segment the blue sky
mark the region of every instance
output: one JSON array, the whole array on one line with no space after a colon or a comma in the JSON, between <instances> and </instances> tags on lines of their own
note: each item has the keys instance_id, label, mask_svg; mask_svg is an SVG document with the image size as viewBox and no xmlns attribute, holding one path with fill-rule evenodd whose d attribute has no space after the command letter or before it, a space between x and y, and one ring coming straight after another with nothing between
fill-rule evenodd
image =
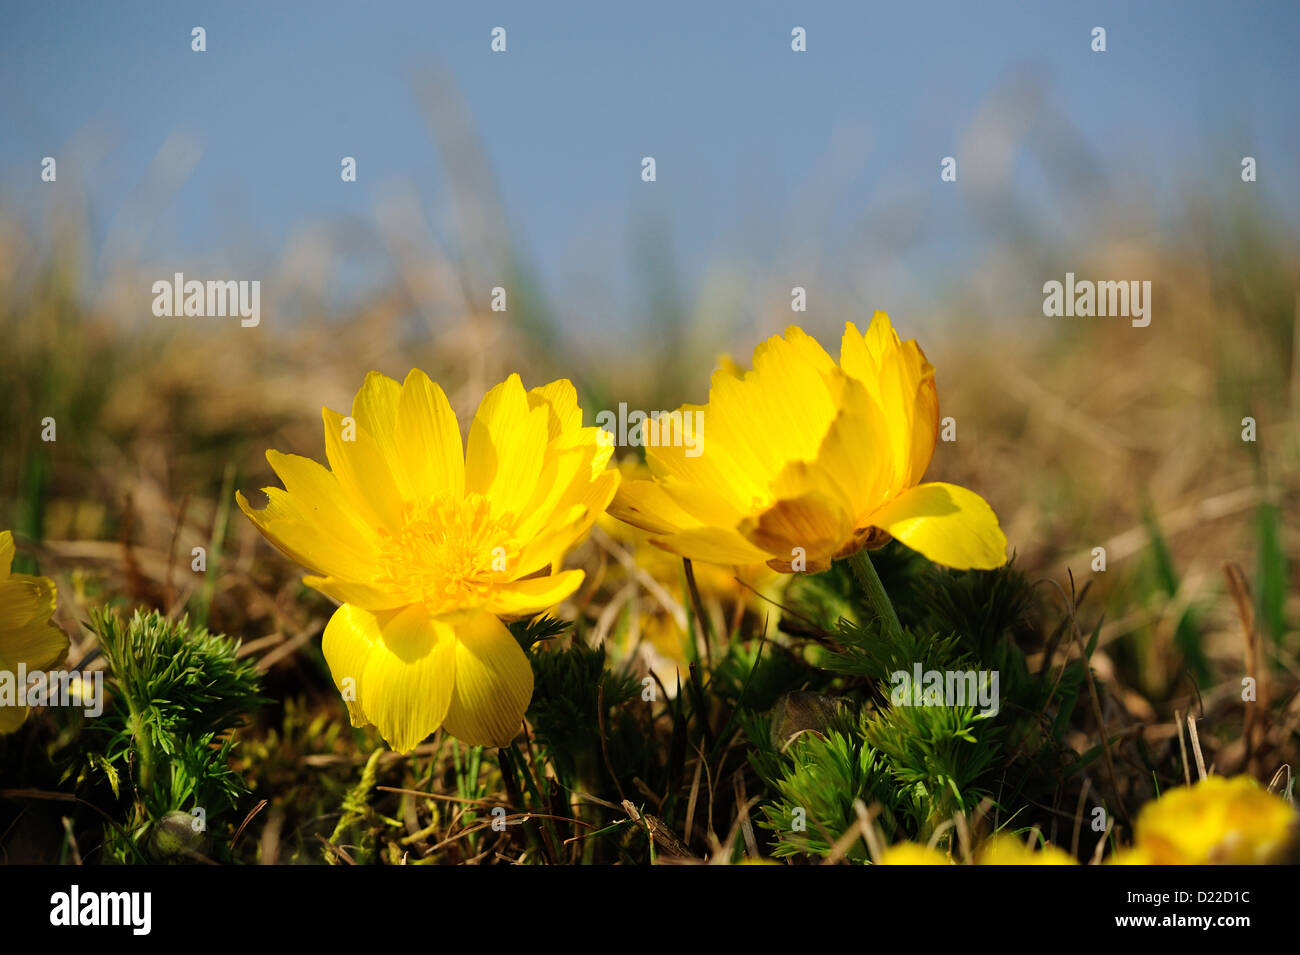
<instances>
[{"instance_id":1,"label":"blue sky","mask_svg":"<svg viewBox=\"0 0 1300 955\"><path fill-rule=\"evenodd\" d=\"M552 294L563 301L594 275L624 293L639 229L670 234L678 274L689 293L719 261L772 265L795 244L825 248L877 226L876 215L897 194L944 199L937 166L1001 82L1029 70L1114 179L1172 193L1188 182L1235 174L1223 160L1253 153L1285 214L1297 217L1300 4L1227 2L804 4L723 3L322 3L6 3L0 13L0 204L39 221L53 199L37 178L41 156L77 154L59 171L88 197L95 241L102 244L125 203L148 188L151 163L173 133L198 146L197 161L144 234L141 255L176 264L226 255L241 263L278 255L287 239L313 224L370 220L381 199L408 183L436 228L447 223L451 189L416 94L421 75L443 71L464 99L518 245ZM929 229L923 254L958 262L982 240L966 209L954 203ZM346 154L358 159L359 183L341 184L338 161ZM1099 24L1108 30L1106 54L1091 53L1088 31ZM1025 189L1045 208L1058 200L1027 175ZM640 158L657 158L658 183L640 182ZM791 27L807 28L808 53L790 52ZM490 29L508 29L508 53L490 52ZM208 52L190 52L190 28L206 27Z\"/></svg>"}]
</instances>

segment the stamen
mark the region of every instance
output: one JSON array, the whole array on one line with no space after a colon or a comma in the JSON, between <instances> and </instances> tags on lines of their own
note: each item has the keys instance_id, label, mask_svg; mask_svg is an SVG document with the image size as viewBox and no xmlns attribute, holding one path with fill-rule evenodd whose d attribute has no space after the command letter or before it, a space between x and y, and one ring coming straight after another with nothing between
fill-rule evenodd
<instances>
[{"instance_id":1,"label":"stamen","mask_svg":"<svg viewBox=\"0 0 1300 955\"><path fill-rule=\"evenodd\" d=\"M404 524L397 534L385 534L380 546L380 568L374 583L382 587L396 590L424 604L432 614L481 605L492 585L507 579L521 548L510 532L510 528L492 517L489 503L481 494L470 494L462 498L407 502L404 507Z\"/></svg>"}]
</instances>

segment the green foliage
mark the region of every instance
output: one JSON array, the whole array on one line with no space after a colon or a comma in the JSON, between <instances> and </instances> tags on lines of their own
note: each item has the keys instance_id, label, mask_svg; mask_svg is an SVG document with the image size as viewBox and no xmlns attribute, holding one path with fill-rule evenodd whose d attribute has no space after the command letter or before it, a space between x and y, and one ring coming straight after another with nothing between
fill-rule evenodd
<instances>
[{"instance_id":1,"label":"green foliage","mask_svg":"<svg viewBox=\"0 0 1300 955\"><path fill-rule=\"evenodd\" d=\"M823 573L812 575L795 575L787 589L784 602L796 619L809 622L824 631L833 631L842 619L857 623L869 618L848 561L839 561ZM916 552L892 542L882 549L872 552L871 560L904 626L918 624L922 603L917 598L917 590L921 585L921 575L930 565Z\"/></svg>"},{"instance_id":2,"label":"green foliage","mask_svg":"<svg viewBox=\"0 0 1300 955\"><path fill-rule=\"evenodd\" d=\"M43 446L37 445L27 458L22 475L22 485L15 514L15 528L22 536L38 541L44 539L44 528L49 492L51 466L49 453ZM37 562L31 555L19 552L14 558L11 569L14 573L34 574L38 572Z\"/></svg>"},{"instance_id":3,"label":"green foliage","mask_svg":"<svg viewBox=\"0 0 1300 955\"><path fill-rule=\"evenodd\" d=\"M559 650L543 648L531 654L534 672L534 692L527 716L535 728L536 740L547 748L564 780L590 779L603 763L600 727L605 726L608 748L625 765L639 763L645 743L625 719L612 720L610 714L641 693L641 684L632 673L606 669L604 647L590 648L580 642ZM618 746L610 741L611 736L619 740Z\"/></svg>"},{"instance_id":4,"label":"green foliage","mask_svg":"<svg viewBox=\"0 0 1300 955\"><path fill-rule=\"evenodd\" d=\"M344 798L339 818L329 840L330 846L337 847L344 843L345 838L355 825L372 814L369 801L378 779L378 763L385 750L377 747L369 756L357 784L349 790ZM364 830L351 845L350 859L359 864L369 862L374 852L374 840ZM338 852L332 849L325 852L325 859L330 864L338 864L340 860Z\"/></svg>"},{"instance_id":5,"label":"green foliage","mask_svg":"<svg viewBox=\"0 0 1300 955\"><path fill-rule=\"evenodd\" d=\"M154 611L146 615L137 611L126 625L114 611L92 611L91 623L109 667L105 684L112 701L100 718L87 726L82 736L82 773L106 781L116 795L133 795L130 823L105 845L108 856L122 862L141 855L164 862L201 852L208 841L202 837L247 791L244 781L229 765L235 743L231 731L260 703L259 676L253 662L237 659L238 643L189 624L186 618L173 623Z\"/></svg>"},{"instance_id":6,"label":"green foliage","mask_svg":"<svg viewBox=\"0 0 1300 955\"><path fill-rule=\"evenodd\" d=\"M989 771L998 755L1000 734L993 720L973 706L891 706L868 724L865 730L866 739L882 754L883 765L903 794L903 802L913 822L912 831L928 838L934 828L957 812L970 813L988 794Z\"/></svg>"},{"instance_id":7,"label":"green foliage","mask_svg":"<svg viewBox=\"0 0 1300 955\"><path fill-rule=\"evenodd\" d=\"M522 648L527 652L536 643L558 637L570 629L571 623L543 614L524 620L513 621L508 624L508 628Z\"/></svg>"},{"instance_id":8,"label":"green foliage","mask_svg":"<svg viewBox=\"0 0 1300 955\"><path fill-rule=\"evenodd\" d=\"M887 631L873 622L861 627L845 620L838 627L835 636L840 648L821 654L820 663L827 670L866 678L886 684L892 674L899 671L912 672L914 664L920 663L923 670L952 668L968 659L961 651L961 639L958 635L940 636L936 632L924 637L917 631L905 626L897 639L890 639Z\"/></svg>"},{"instance_id":9,"label":"green foliage","mask_svg":"<svg viewBox=\"0 0 1300 955\"><path fill-rule=\"evenodd\" d=\"M799 734L779 756L768 731L760 724L749 725L750 738L755 747L751 760L762 776L779 767L769 778L777 797L761 807L759 827L773 833L773 856L780 858L802 855L827 856L840 836L859 821L854 803L885 805L886 812L877 822L889 836L894 832L892 783L879 753L866 742L863 724L856 716L847 715L833 721L824 734L810 731ZM869 857L866 846L859 837L845 851L846 859L865 862Z\"/></svg>"},{"instance_id":10,"label":"green foliage","mask_svg":"<svg viewBox=\"0 0 1300 955\"><path fill-rule=\"evenodd\" d=\"M773 729L790 721L781 707L748 715L743 724L754 750L750 761L773 795L760 811L777 855L826 855L838 837L858 822L855 799L880 810L875 823L887 838L927 839L957 813L972 814L982 802L1017 805L1055 791L1076 760L1063 738L1085 682L1083 666L1075 661L1057 671L1031 673L1019 637L1029 635L1034 593L1027 579L1012 563L990 572L946 572L886 547L891 556L878 561L881 576L904 625L893 635L861 604L807 651L821 668L850 699L842 714L800 727L792 742ZM996 690L995 707L968 697L960 702L905 694L900 672L914 678L918 673L972 674L962 687ZM852 575L839 566L799 584L801 607L826 595L843 602L853 598L843 590ZM792 815L801 808L808 823L805 832L791 830ZM850 859L866 858L860 840L846 853Z\"/></svg>"},{"instance_id":11,"label":"green foliage","mask_svg":"<svg viewBox=\"0 0 1300 955\"><path fill-rule=\"evenodd\" d=\"M806 625L827 632L833 630L841 619L857 623L860 606L855 582L846 562L840 562L833 565L828 571L815 575L800 574L793 577L786 589L783 602L788 611L783 622L788 626L794 624L797 633Z\"/></svg>"},{"instance_id":12,"label":"green foliage","mask_svg":"<svg viewBox=\"0 0 1300 955\"><path fill-rule=\"evenodd\" d=\"M709 685L710 693L727 701L734 706L754 710L768 710L787 694L805 687L822 688L830 682L830 675L816 669L786 647L763 641L733 641L725 654L715 665Z\"/></svg>"},{"instance_id":13,"label":"green foliage","mask_svg":"<svg viewBox=\"0 0 1300 955\"><path fill-rule=\"evenodd\" d=\"M1015 567L1013 560L995 571L941 571L932 567L922 576L915 601L923 620L922 630L952 634L962 641L963 648L982 660L988 660L1009 634L1022 625L1030 609L1032 591L1026 576Z\"/></svg>"},{"instance_id":14,"label":"green foliage","mask_svg":"<svg viewBox=\"0 0 1300 955\"><path fill-rule=\"evenodd\" d=\"M1209 680L1209 663L1202 646L1200 630L1195 609L1188 605L1181 613L1175 629L1173 640L1198 685L1204 686ZM1144 510L1144 519L1150 539L1152 566L1160 588L1166 598L1172 598L1177 595L1180 583L1172 553L1151 508L1147 506Z\"/></svg>"},{"instance_id":15,"label":"green foliage","mask_svg":"<svg viewBox=\"0 0 1300 955\"><path fill-rule=\"evenodd\" d=\"M1282 516L1279 506L1270 502L1260 503L1256 518L1258 546L1259 614L1263 630L1277 643L1282 643L1287 627L1285 611L1288 581L1287 555L1282 540Z\"/></svg>"}]
</instances>

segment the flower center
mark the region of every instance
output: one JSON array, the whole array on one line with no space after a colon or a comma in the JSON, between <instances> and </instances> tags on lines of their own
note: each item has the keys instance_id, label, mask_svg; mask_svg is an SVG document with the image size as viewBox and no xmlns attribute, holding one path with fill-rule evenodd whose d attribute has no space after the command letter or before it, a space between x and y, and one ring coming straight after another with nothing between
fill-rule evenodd
<instances>
[{"instance_id":1,"label":"flower center","mask_svg":"<svg viewBox=\"0 0 1300 955\"><path fill-rule=\"evenodd\" d=\"M507 579L521 548L508 527L491 516L489 502L477 493L455 499L443 498L405 503L402 530L384 534L380 546L380 568L375 581L381 587L396 589L423 603L432 614L482 605L491 586Z\"/></svg>"}]
</instances>

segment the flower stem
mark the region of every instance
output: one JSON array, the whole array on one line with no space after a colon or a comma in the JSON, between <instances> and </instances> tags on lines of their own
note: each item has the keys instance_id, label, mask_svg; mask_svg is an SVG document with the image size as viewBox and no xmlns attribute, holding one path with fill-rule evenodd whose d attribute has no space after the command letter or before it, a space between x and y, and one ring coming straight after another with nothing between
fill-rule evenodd
<instances>
[{"instance_id":1,"label":"flower stem","mask_svg":"<svg viewBox=\"0 0 1300 955\"><path fill-rule=\"evenodd\" d=\"M870 607L879 619L888 636L895 641L901 640L902 634L901 624L893 606L871 561L867 549L863 548L847 558L849 563Z\"/></svg>"}]
</instances>

